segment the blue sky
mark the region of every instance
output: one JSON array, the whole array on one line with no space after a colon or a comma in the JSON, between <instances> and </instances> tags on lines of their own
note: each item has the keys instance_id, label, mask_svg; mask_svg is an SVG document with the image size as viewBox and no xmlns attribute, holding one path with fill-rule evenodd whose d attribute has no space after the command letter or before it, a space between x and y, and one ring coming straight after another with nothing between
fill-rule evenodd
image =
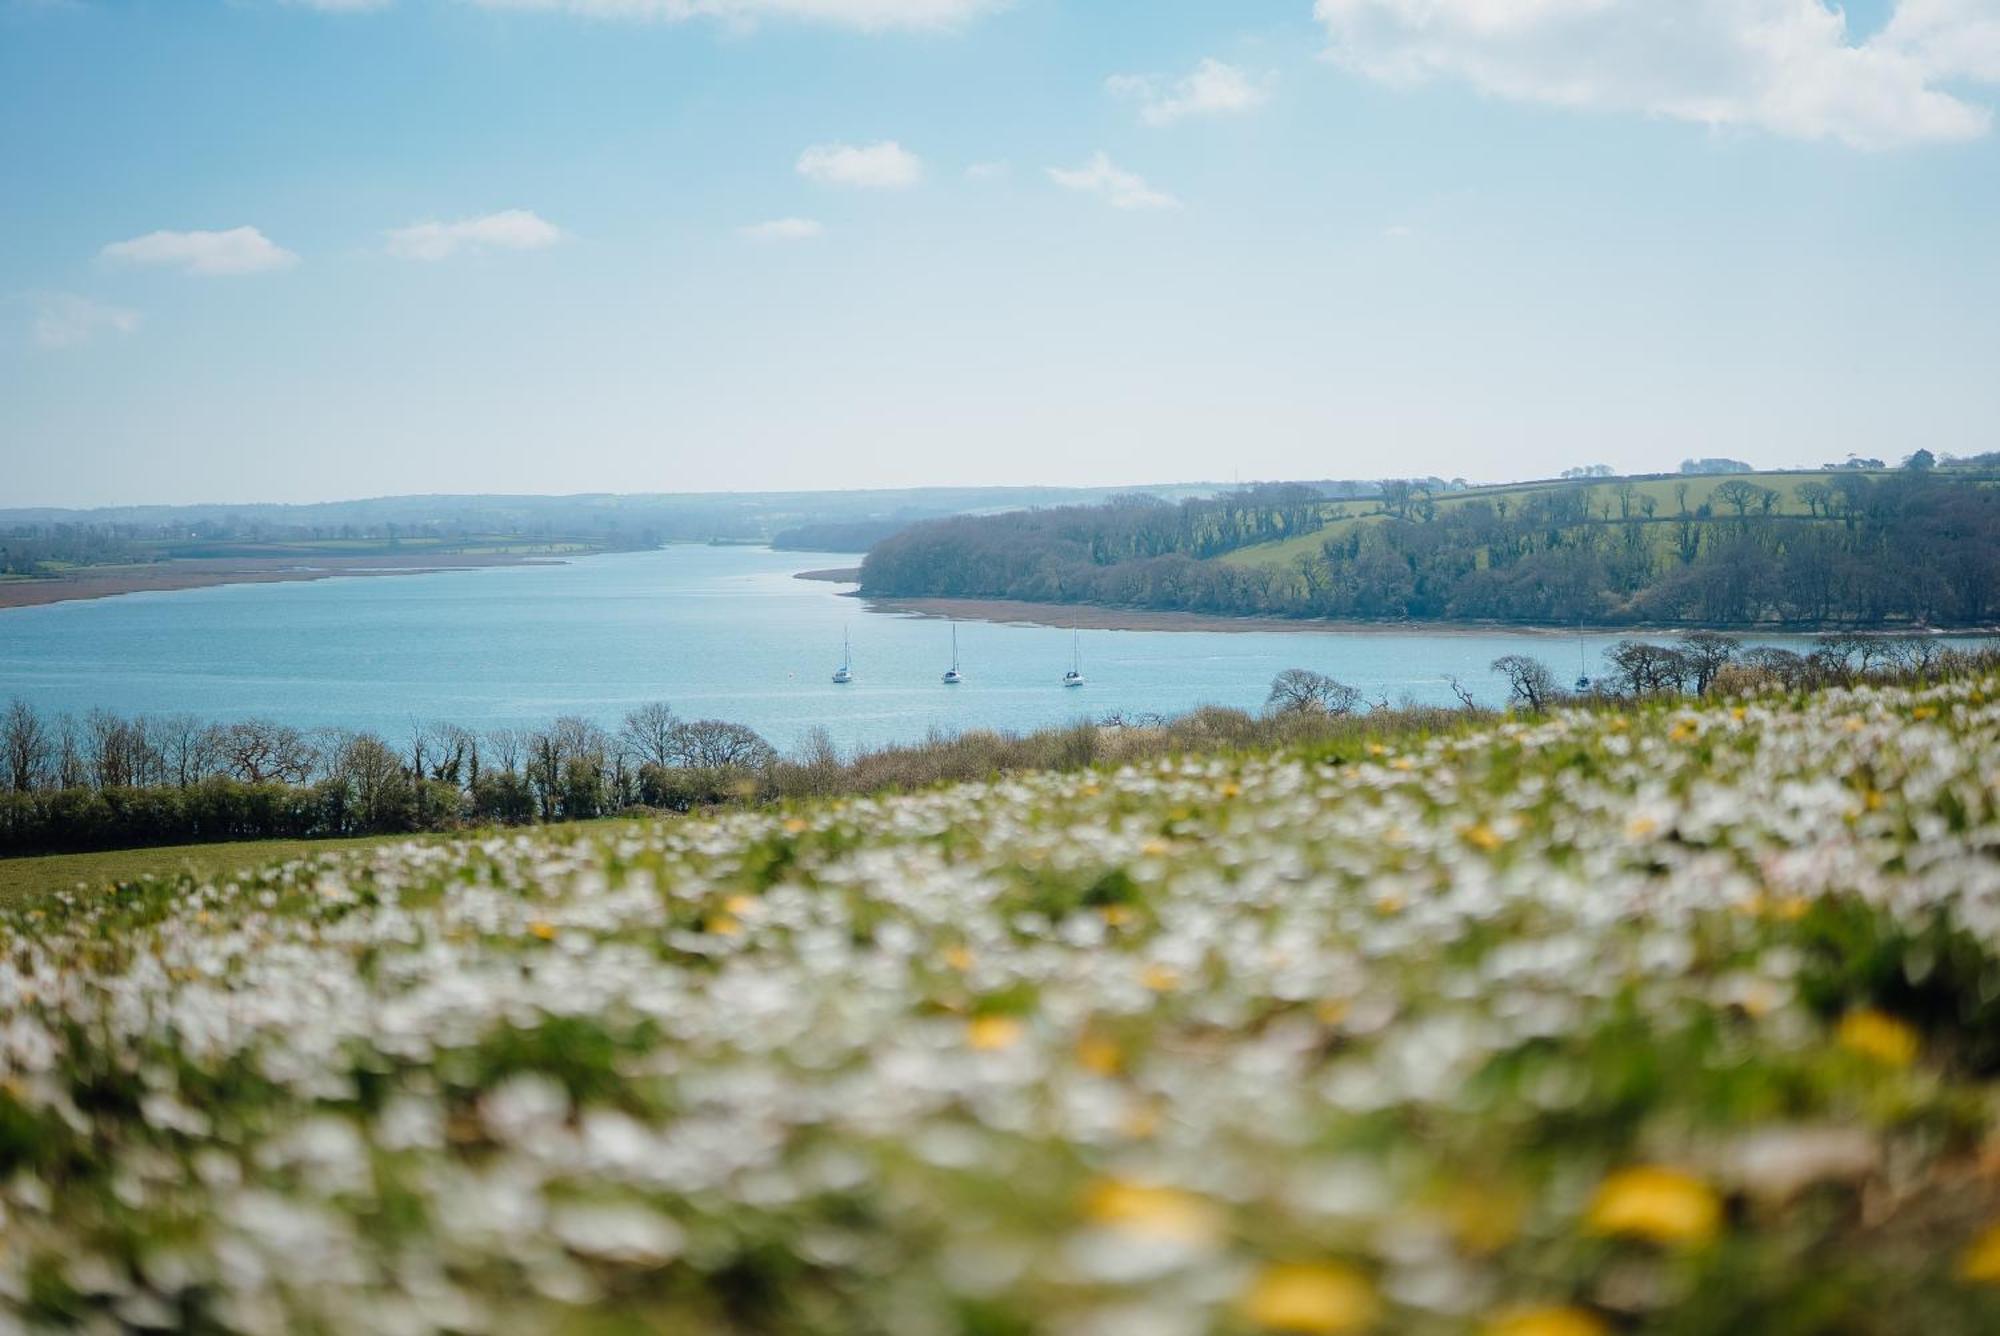
<instances>
[{"instance_id":1,"label":"blue sky","mask_svg":"<svg viewBox=\"0 0 2000 1336\"><path fill-rule=\"evenodd\" d=\"M1732 454L1763 464L2000 448L2000 0L1872 0L1841 15L1805 0L925 0L0 0L0 505L308 499L421 491L631 491L1440 474L1484 479L1544 475L1578 462L1661 469L1690 454Z\"/></svg>"}]
</instances>

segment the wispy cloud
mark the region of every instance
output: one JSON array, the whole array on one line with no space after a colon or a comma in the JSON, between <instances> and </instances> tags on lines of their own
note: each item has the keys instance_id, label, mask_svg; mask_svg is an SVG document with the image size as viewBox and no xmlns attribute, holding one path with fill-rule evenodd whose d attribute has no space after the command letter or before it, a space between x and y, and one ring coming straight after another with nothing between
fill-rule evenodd
<instances>
[{"instance_id":1,"label":"wispy cloud","mask_svg":"<svg viewBox=\"0 0 2000 1336\"><path fill-rule=\"evenodd\" d=\"M1330 36L1329 59L1367 77L1399 86L1450 78L1503 98L1586 110L1639 113L1711 126L1752 128L1788 137L1878 148L1981 137L1992 123L1991 109L1965 97L1963 83L2000 81L2000 15L1993 0L1900 0L1888 25L1863 43L1854 41L1842 10L1819 0L1547 0L1316 0L1316 14Z\"/></svg>"},{"instance_id":2,"label":"wispy cloud","mask_svg":"<svg viewBox=\"0 0 2000 1336\"><path fill-rule=\"evenodd\" d=\"M234 276L283 269L297 263L299 256L273 243L258 228L246 226L220 231L159 231L105 246L99 254L107 261L128 265L179 268L188 273L206 276Z\"/></svg>"},{"instance_id":3,"label":"wispy cloud","mask_svg":"<svg viewBox=\"0 0 2000 1336\"><path fill-rule=\"evenodd\" d=\"M101 334L129 335L137 331L142 319L139 312L102 303L72 294L49 294L38 299L33 329L35 341L44 348L65 349L84 346Z\"/></svg>"},{"instance_id":4,"label":"wispy cloud","mask_svg":"<svg viewBox=\"0 0 2000 1336\"><path fill-rule=\"evenodd\" d=\"M1050 179L1063 188L1098 196L1113 207L1130 210L1179 208L1181 202L1170 194L1153 188L1140 176L1117 167L1101 150L1081 167L1071 169L1047 168Z\"/></svg>"},{"instance_id":5,"label":"wispy cloud","mask_svg":"<svg viewBox=\"0 0 2000 1336\"><path fill-rule=\"evenodd\" d=\"M839 143L817 145L804 150L796 164L797 174L820 184L869 189L900 189L915 185L923 175L922 160L895 141L882 141L868 146L856 146Z\"/></svg>"},{"instance_id":6,"label":"wispy cloud","mask_svg":"<svg viewBox=\"0 0 2000 1336\"><path fill-rule=\"evenodd\" d=\"M1164 127L1189 118L1244 114L1263 106L1269 99L1274 76L1253 77L1242 69L1214 59L1203 59L1190 74L1170 82L1156 75L1116 75L1107 80L1107 89L1116 95L1139 100L1141 121L1150 126Z\"/></svg>"},{"instance_id":7,"label":"wispy cloud","mask_svg":"<svg viewBox=\"0 0 2000 1336\"><path fill-rule=\"evenodd\" d=\"M387 253L399 258L423 261L442 261L463 251L498 250L534 250L553 246L564 238L560 229L529 210L510 210L451 222L427 221L387 232Z\"/></svg>"},{"instance_id":8,"label":"wispy cloud","mask_svg":"<svg viewBox=\"0 0 2000 1336\"><path fill-rule=\"evenodd\" d=\"M800 218L784 218L750 224L739 229L739 234L749 240L771 243L796 242L817 238L824 234L824 226L816 220Z\"/></svg>"},{"instance_id":9,"label":"wispy cloud","mask_svg":"<svg viewBox=\"0 0 2000 1336\"><path fill-rule=\"evenodd\" d=\"M767 19L783 19L825 23L868 30L952 28L1005 6L1011 0L466 0L481 8L562 12L595 18L682 21L705 18L741 24Z\"/></svg>"}]
</instances>

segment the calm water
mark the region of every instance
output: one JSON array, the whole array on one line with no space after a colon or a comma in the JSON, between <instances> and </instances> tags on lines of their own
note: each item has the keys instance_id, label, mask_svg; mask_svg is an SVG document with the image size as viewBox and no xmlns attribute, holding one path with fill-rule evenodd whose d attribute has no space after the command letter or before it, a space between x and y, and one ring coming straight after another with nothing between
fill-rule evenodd
<instances>
[{"instance_id":1,"label":"calm water","mask_svg":"<svg viewBox=\"0 0 2000 1336\"><path fill-rule=\"evenodd\" d=\"M1454 673L1490 703L1504 695L1487 665L1499 654L1524 651L1545 658L1566 682L1578 672L1579 638L1528 634L1399 632L1291 633L1083 631L1086 688L1064 690L1071 632L967 622L957 629L966 684L950 689L938 681L949 660L949 629L941 621L867 612L839 586L793 579L796 570L851 564L854 558L738 548L678 547L553 565L178 591L0 611L0 698L18 695L49 711L188 712L210 718L271 717L306 726L341 725L400 735L413 720L448 720L482 728L540 723L573 712L611 723L637 702L667 700L679 713L745 722L784 747L822 723L843 747L916 739L928 731L989 727L1022 730L1123 711L1177 713L1208 703L1255 708L1281 668L1312 667L1391 700L1451 701L1445 678ZM844 626L852 632L856 683L833 686ZM1591 671L1614 635L1584 640Z\"/></svg>"}]
</instances>

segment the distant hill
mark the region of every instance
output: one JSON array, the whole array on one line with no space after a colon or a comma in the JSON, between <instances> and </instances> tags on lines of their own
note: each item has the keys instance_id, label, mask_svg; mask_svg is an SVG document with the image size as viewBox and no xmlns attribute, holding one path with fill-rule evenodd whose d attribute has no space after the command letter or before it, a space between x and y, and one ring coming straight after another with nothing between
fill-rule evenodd
<instances>
[{"instance_id":1,"label":"distant hill","mask_svg":"<svg viewBox=\"0 0 2000 1336\"><path fill-rule=\"evenodd\" d=\"M1333 501L1304 488L1263 487L1180 503L1069 508L919 524L875 546L863 566L864 594L996 598L1286 617L1500 621L1537 624L1872 625L1983 626L2000 619L2000 488L1992 471L1922 468L1589 479L1442 490L1424 484L1389 482L1374 499Z\"/></svg>"}]
</instances>

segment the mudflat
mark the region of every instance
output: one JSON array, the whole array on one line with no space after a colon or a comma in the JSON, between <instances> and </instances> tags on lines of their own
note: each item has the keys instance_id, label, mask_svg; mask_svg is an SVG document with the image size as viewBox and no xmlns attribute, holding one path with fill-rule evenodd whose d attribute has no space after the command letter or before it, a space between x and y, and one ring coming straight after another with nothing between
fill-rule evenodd
<instances>
[{"instance_id":1,"label":"mudflat","mask_svg":"<svg viewBox=\"0 0 2000 1336\"><path fill-rule=\"evenodd\" d=\"M307 581L338 577L404 575L454 569L546 563L554 558L498 553L446 553L425 555L293 556L172 559L153 563L84 567L49 577L0 579L0 609L109 597L130 593L183 590L230 584Z\"/></svg>"}]
</instances>

